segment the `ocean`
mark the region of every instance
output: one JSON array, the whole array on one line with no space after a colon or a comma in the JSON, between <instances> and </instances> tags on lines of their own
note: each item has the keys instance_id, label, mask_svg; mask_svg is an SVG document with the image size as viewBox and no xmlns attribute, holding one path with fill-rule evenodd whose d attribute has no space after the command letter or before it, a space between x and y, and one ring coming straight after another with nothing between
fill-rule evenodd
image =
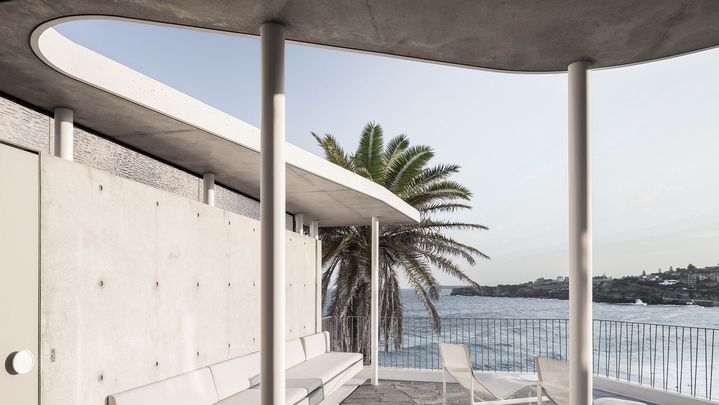
<instances>
[{"instance_id":1,"label":"ocean","mask_svg":"<svg viewBox=\"0 0 719 405\"><path fill-rule=\"evenodd\" d=\"M517 318L568 319L568 301L548 299L451 296L451 288L442 288L440 300L436 304L440 316L448 318ZM593 303L593 319L603 320L650 323L678 326L687 326L703 328L719 328L719 307L703 307L691 305L682 306L666 305L644 305ZM404 318L428 317L428 314L423 305L412 290L406 288L403 292Z\"/></svg>"},{"instance_id":2,"label":"ocean","mask_svg":"<svg viewBox=\"0 0 719 405\"><path fill-rule=\"evenodd\" d=\"M384 336L380 335L379 363L381 367L441 369L441 362L437 348L437 342L461 343L468 347L475 370L491 372L534 372L533 356L549 357L566 361L568 356L568 301L547 299L450 296L451 289L445 288L436 304L442 323L441 331L435 331L423 305L412 290L403 290L404 316L401 344L396 348L391 342L385 346ZM680 306L594 303L593 308L593 371L596 375L706 398L715 398L719 388L719 308L686 305ZM354 341L348 335L369 333L369 324L363 319L350 319L343 321L328 319L325 328L331 332L337 350L363 350L356 347L342 347Z\"/></svg>"}]
</instances>

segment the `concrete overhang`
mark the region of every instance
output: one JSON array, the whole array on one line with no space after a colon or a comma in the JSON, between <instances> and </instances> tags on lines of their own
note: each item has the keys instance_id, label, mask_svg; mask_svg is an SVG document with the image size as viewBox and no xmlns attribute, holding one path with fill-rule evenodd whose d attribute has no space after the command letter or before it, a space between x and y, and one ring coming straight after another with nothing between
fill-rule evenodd
<instances>
[{"instance_id":1,"label":"concrete overhang","mask_svg":"<svg viewBox=\"0 0 719 405\"><path fill-rule=\"evenodd\" d=\"M41 25L60 18L100 15L255 36L264 21L278 21L286 25L288 41L482 69L518 72L559 72L575 60L590 60L594 68L628 65L675 56L719 45L719 2L714 0L557 0L551 1L403 0L361 1L349 0L309 0L303 1L215 0L111 1L77 0L13 0L0 3L0 91L49 112L58 105L74 109L76 122L115 139L196 172L217 171L218 181L257 197L257 182L246 181L259 173L258 138L254 128L224 116L166 87L162 91L168 97L185 97L190 104L162 100L128 101L127 93L138 92L150 80L136 75L136 81L88 85L81 76L73 73L63 55L55 55L51 63L66 73L61 74L38 59L31 48L31 34ZM419 215L386 191L357 176L346 173L297 148L288 145L288 192L288 211L305 213L308 219L326 217L323 226L367 220L371 204L383 204L388 211L370 214L407 222L417 221ZM218 119L199 120L196 107ZM344 207L342 215L326 215L331 206ZM332 198L310 192L319 189L332 191ZM222 171L213 162L234 162ZM52 50L43 50L45 60ZM305 193L301 203L298 193Z\"/></svg>"},{"instance_id":2,"label":"concrete overhang","mask_svg":"<svg viewBox=\"0 0 719 405\"><path fill-rule=\"evenodd\" d=\"M86 15L105 15L256 36L261 23L272 20L284 23L290 41L484 69L520 72L564 72L568 64L579 59L590 60L595 68L628 65L665 58L719 46L719 2L712 0L528 0L521 1L435 0L302 0L211 0L199 2L191 0L133 1L57 0L50 2L38 0L0 2L4 36L14 30L26 40L30 28L56 18Z\"/></svg>"},{"instance_id":3,"label":"concrete overhang","mask_svg":"<svg viewBox=\"0 0 719 405\"><path fill-rule=\"evenodd\" d=\"M127 121L108 135L141 150L196 173L214 172L218 182L256 198L260 196L260 138L259 129L93 51L79 45L58 33L52 26L63 20L55 20L42 25L31 34L31 46L39 58L58 72L145 109L142 116L126 117ZM419 222L419 212L380 185L344 169L293 145L285 144L286 170L286 205L289 212L303 214L306 221L318 220L321 226L356 225L369 224L372 216L379 216L384 224L403 224ZM142 119L171 120L183 124L184 128L146 132L123 132L137 120ZM75 107L79 113L94 108L91 104L80 102Z\"/></svg>"}]
</instances>

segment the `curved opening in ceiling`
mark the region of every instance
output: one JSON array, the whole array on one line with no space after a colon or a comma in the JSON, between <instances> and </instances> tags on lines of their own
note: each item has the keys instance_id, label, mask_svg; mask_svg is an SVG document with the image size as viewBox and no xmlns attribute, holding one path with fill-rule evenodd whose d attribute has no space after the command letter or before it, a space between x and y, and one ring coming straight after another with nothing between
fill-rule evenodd
<instances>
[{"instance_id":1,"label":"curved opening in ceiling","mask_svg":"<svg viewBox=\"0 0 719 405\"><path fill-rule=\"evenodd\" d=\"M106 19L142 23L146 22L115 17L81 16L52 20L38 26L31 34L30 44L37 57L59 73L98 89L199 130L234 143L259 155L260 143L259 129L237 118L219 110L165 84L147 76L99 53L80 45L59 33L54 27L71 21L97 19ZM361 193L382 202L393 209L404 218L396 223L419 221L419 212L384 187L331 163L322 158L286 142L285 148L286 162L288 166L334 183L339 187Z\"/></svg>"}]
</instances>

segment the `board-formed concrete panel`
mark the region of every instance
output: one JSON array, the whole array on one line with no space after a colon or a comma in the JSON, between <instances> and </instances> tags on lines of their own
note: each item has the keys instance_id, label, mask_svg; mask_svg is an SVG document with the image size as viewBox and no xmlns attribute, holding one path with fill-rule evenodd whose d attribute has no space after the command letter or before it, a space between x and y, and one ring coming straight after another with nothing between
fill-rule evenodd
<instances>
[{"instance_id":1,"label":"board-formed concrete panel","mask_svg":"<svg viewBox=\"0 0 719 405\"><path fill-rule=\"evenodd\" d=\"M71 404L104 404L106 395L142 385L254 351L259 350L259 223L254 220L169 193L86 166L43 155L41 161L41 344L41 394L43 403L56 405ZM287 281L288 340L312 333L316 320L316 240L288 231L287 236Z\"/></svg>"}]
</instances>

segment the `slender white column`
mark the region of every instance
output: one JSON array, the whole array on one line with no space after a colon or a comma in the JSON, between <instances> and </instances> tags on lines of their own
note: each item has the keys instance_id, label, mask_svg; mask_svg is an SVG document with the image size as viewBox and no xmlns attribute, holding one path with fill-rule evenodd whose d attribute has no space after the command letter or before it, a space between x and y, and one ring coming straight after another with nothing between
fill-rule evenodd
<instances>
[{"instance_id":1,"label":"slender white column","mask_svg":"<svg viewBox=\"0 0 719 405\"><path fill-rule=\"evenodd\" d=\"M203 202L211 206L215 206L215 173L205 173L203 176Z\"/></svg>"},{"instance_id":2,"label":"slender white column","mask_svg":"<svg viewBox=\"0 0 719 405\"><path fill-rule=\"evenodd\" d=\"M323 268L322 267L322 247L321 242L319 239L319 221L315 220L310 222L309 236L316 239L316 296L315 295L316 302L316 323L315 332L318 333L322 331L323 302L322 289Z\"/></svg>"},{"instance_id":3,"label":"slender white column","mask_svg":"<svg viewBox=\"0 0 719 405\"><path fill-rule=\"evenodd\" d=\"M261 405L285 405L285 234L285 159L284 155L285 127L284 62L285 32L283 25L275 23L265 23L260 27L261 47L261 192L260 196L261 210L261 337L260 341L261 359Z\"/></svg>"},{"instance_id":4,"label":"slender white column","mask_svg":"<svg viewBox=\"0 0 719 405\"><path fill-rule=\"evenodd\" d=\"M309 232L310 232L309 236L314 238L318 238L319 236L319 221L315 220L312 220L310 224L310 228Z\"/></svg>"},{"instance_id":5,"label":"slender white column","mask_svg":"<svg viewBox=\"0 0 719 405\"><path fill-rule=\"evenodd\" d=\"M570 315L569 320L570 404L575 405L592 404L592 255L591 206L591 153L589 86L590 62L578 61L569 65L568 122L569 146L569 242L570 257L569 268L570 273L569 296Z\"/></svg>"},{"instance_id":6,"label":"slender white column","mask_svg":"<svg viewBox=\"0 0 719 405\"><path fill-rule=\"evenodd\" d=\"M295 214L294 217L295 227L294 231L297 233L304 234L304 215L302 214Z\"/></svg>"},{"instance_id":7,"label":"slender white column","mask_svg":"<svg viewBox=\"0 0 719 405\"><path fill-rule=\"evenodd\" d=\"M372 217L371 222L371 334L370 338L371 342L371 352L370 356L372 373L371 374L371 381L372 385L378 385L378 356L379 322L379 306L378 302L379 288L379 222L377 217Z\"/></svg>"},{"instance_id":8,"label":"slender white column","mask_svg":"<svg viewBox=\"0 0 719 405\"><path fill-rule=\"evenodd\" d=\"M73 110L65 108L55 108L54 113L54 155L69 161L73 161L73 149L74 127L74 117Z\"/></svg>"}]
</instances>

